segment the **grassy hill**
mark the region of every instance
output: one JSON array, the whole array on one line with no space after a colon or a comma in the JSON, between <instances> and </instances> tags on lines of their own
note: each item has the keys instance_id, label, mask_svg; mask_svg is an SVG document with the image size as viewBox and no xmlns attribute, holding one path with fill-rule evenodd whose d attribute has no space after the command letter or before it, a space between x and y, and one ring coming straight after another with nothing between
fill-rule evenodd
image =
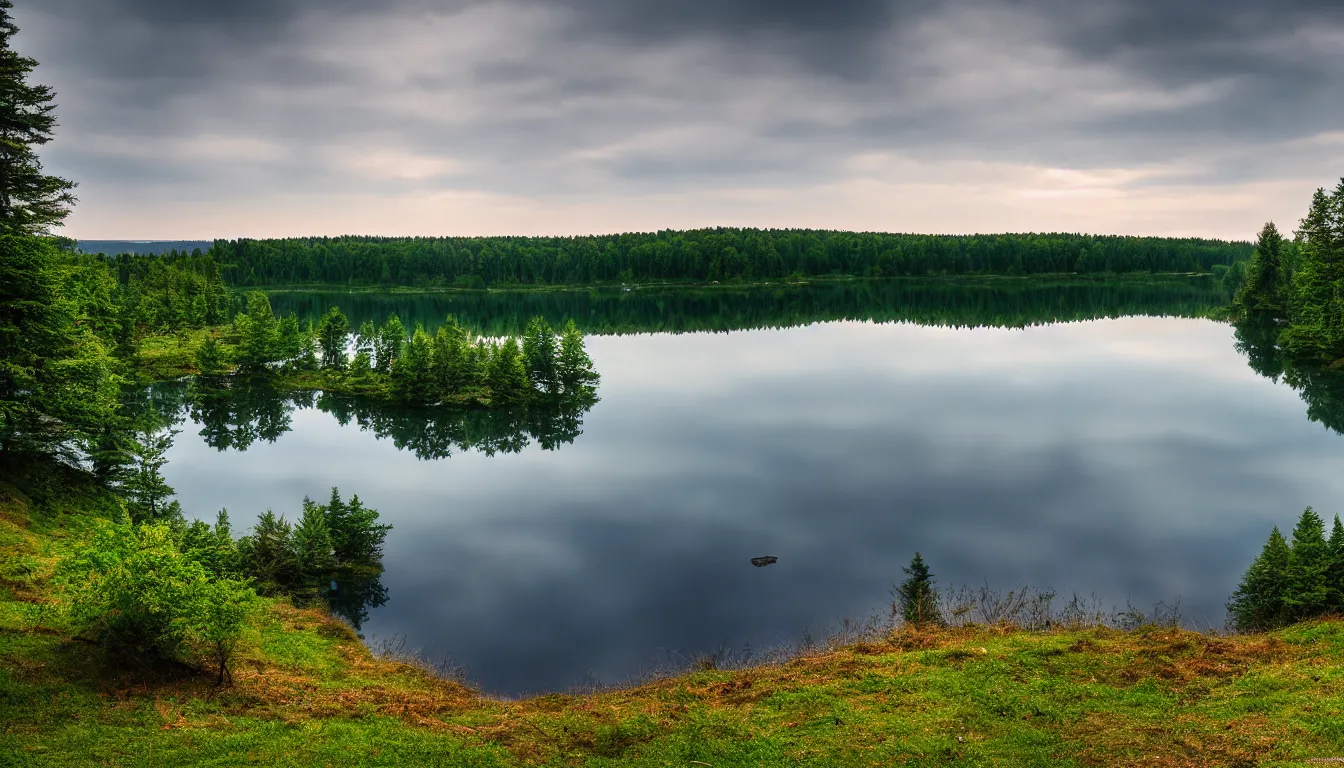
<instances>
[{"instance_id":1,"label":"grassy hill","mask_svg":"<svg viewBox=\"0 0 1344 768\"><path fill-rule=\"evenodd\" d=\"M376 658L347 627L323 612L270 601L228 689L189 669L118 666L63 629L54 575L57 562L95 516L116 514L116 502L74 473L50 469L32 474L0 472L0 766L713 766L1089 766L1112 765L1197 766L1302 765L1309 759L1344 756L1344 623L1323 620L1269 634L1217 637L1166 628L1024 632L1007 626L931 631L898 630L878 641L822 650L781 664L734 671L706 669L628 689L507 701L484 697L461 683L438 679L415 664Z\"/></svg>"}]
</instances>

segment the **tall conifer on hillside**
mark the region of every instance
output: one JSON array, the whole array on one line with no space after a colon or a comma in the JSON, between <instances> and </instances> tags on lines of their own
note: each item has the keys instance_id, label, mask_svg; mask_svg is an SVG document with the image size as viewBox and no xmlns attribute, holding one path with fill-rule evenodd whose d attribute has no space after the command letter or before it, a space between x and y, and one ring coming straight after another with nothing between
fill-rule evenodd
<instances>
[{"instance_id":1,"label":"tall conifer on hillside","mask_svg":"<svg viewBox=\"0 0 1344 768\"><path fill-rule=\"evenodd\" d=\"M63 221L75 201L72 182L45 174L34 149L51 141L56 124L53 90L48 86L29 84L28 77L37 66L36 60L18 55L11 47L11 38L19 31L9 14L13 6L11 0L0 0L0 234L13 235L43 234Z\"/></svg>"},{"instance_id":2,"label":"tall conifer on hillside","mask_svg":"<svg viewBox=\"0 0 1344 768\"><path fill-rule=\"evenodd\" d=\"M56 453L77 461L116 413L118 390L106 347L82 315L83 309L62 291L66 259L54 245L40 237L64 219L74 201L71 182L44 174L33 148L50 141L55 124L51 89L26 82L37 62L17 55L9 45L17 29L10 18L11 0L0 0L0 457Z\"/></svg>"}]
</instances>

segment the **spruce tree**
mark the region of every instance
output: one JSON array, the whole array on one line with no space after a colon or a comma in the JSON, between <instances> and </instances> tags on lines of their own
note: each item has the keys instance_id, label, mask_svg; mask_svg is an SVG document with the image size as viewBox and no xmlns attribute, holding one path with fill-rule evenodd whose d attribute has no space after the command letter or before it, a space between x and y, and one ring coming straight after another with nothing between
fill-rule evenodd
<instances>
[{"instance_id":1,"label":"spruce tree","mask_svg":"<svg viewBox=\"0 0 1344 768\"><path fill-rule=\"evenodd\" d=\"M213 335L208 333L196 353L195 358L196 365L201 375L206 376L215 376L222 372L224 367L223 356Z\"/></svg>"},{"instance_id":2,"label":"spruce tree","mask_svg":"<svg viewBox=\"0 0 1344 768\"><path fill-rule=\"evenodd\" d=\"M1329 592L1329 611L1336 613L1344 613L1344 526L1339 515L1335 515L1331 534L1328 543L1328 562L1326 578L1327 588Z\"/></svg>"},{"instance_id":3,"label":"spruce tree","mask_svg":"<svg viewBox=\"0 0 1344 768\"><path fill-rule=\"evenodd\" d=\"M1287 596L1289 588L1288 575L1292 554L1288 544L1276 526L1273 530L1261 553L1251 564L1228 604L1231 623L1236 629L1243 631L1265 630L1280 626L1290 620Z\"/></svg>"},{"instance_id":4,"label":"spruce tree","mask_svg":"<svg viewBox=\"0 0 1344 768\"><path fill-rule=\"evenodd\" d=\"M239 338L236 363L242 373L259 374L269 372L271 364L281 359L282 354L279 322L274 315L268 297L262 292L250 292L246 298L246 311L236 316L235 325Z\"/></svg>"},{"instance_id":5,"label":"spruce tree","mask_svg":"<svg viewBox=\"0 0 1344 768\"><path fill-rule=\"evenodd\" d=\"M152 411L141 419L134 442L132 465L121 480L119 490L126 501L127 512L134 523L171 522L181 518L181 506L172 499L176 491L163 478L162 469L167 463L166 452L171 448L176 430L162 428L158 415Z\"/></svg>"},{"instance_id":6,"label":"spruce tree","mask_svg":"<svg viewBox=\"0 0 1344 768\"><path fill-rule=\"evenodd\" d=\"M341 370L346 369L346 349L350 328L349 321L337 306L332 306L319 322L317 330L317 340L322 354L321 364L324 369Z\"/></svg>"},{"instance_id":7,"label":"spruce tree","mask_svg":"<svg viewBox=\"0 0 1344 768\"><path fill-rule=\"evenodd\" d=\"M418 326L410 341L405 345L400 357L395 358L391 372L393 394L401 401L416 404L424 404L437 401L437 388L434 382L432 369L434 352L432 343L423 329Z\"/></svg>"},{"instance_id":8,"label":"spruce tree","mask_svg":"<svg viewBox=\"0 0 1344 768\"><path fill-rule=\"evenodd\" d=\"M12 0L0 0L0 235L22 235L44 234L64 220L75 201L72 182L45 174L34 149L51 141L56 127L54 93L50 87L30 84L27 78L37 66L36 60L18 55L11 47L11 39L19 31L11 18Z\"/></svg>"},{"instance_id":9,"label":"spruce tree","mask_svg":"<svg viewBox=\"0 0 1344 768\"><path fill-rule=\"evenodd\" d=\"M1327 581L1330 564L1330 553L1324 530L1324 520L1310 507L1306 507L1292 533L1291 553L1287 575L1287 591L1284 604L1292 621L1313 618L1324 614L1330 608L1331 594Z\"/></svg>"},{"instance_id":10,"label":"spruce tree","mask_svg":"<svg viewBox=\"0 0 1344 768\"><path fill-rule=\"evenodd\" d=\"M543 317L536 316L527 324L523 340L523 355L528 375L533 386L542 393L548 396L559 394L560 384L558 365L559 350L554 330Z\"/></svg>"},{"instance_id":11,"label":"spruce tree","mask_svg":"<svg viewBox=\"0 0 1344 768\"><path fill-rule=\"evenodd\" d=\"M303 512L299 522L294 529L294 547L299 571L307 582L315 584L327 577L334 569L336 565L333 543L324 508L305 497L303 501Z\"/></svg>"},{"instance_id":12,"label":"spruce tree","mask_svg":"<svg viewBox=\"0 0 1344 768\"><path fill-rule=\"evenodd\" d=\"M571 396L583 393L597 383L599 376L594 370L592 362L586 351L583 336L571 318L566 324L562 334L557 365L559 379L564 389L564 393Z\"/></svg>"},{"instance_id":13,"label":"spruce tree","mask_svg":"<svg viewBox=\"0 0 1344 768\"><path fill-rule=\"evenodd\" d=\"M1330 361L1344 356L1344 178L1331 194L1319 188L1314 195L1311 206L1298 231L1299 246L1290 309L1290 323L1283 336L1283 344L1292 354Z\"/></svg>"},{"instance_id":14,"label":"spruce tree","mask_svg":"<svg viewBox=\"0 0 1344 768\"><path fill-rule=\"evenodd\" d=\"M396 314L392 314L380 330L377 339L376 346L375 369L382 373L390 373L396 358L400 356L407 340L407 333L405 327Z\"/></svg>"},{"instance_id":15,"label":"spruce tree","mask_svg":"<svg viewBox=\"0 0 1344 768\"><path fill-rule=\"evenodd\" d=\"M271 509L260 516L251 533L239 542L239 549L247 573L256 580L259 592L266 594L275 594L292 588L300 583L300 569L294 545L292 526L281 516L277 516Z\"/></svg>"},{"instance_id":16,"label":"spruce tree","mask_svg":"<svg viewBox=\"0 0 1344 768\"><path fill-rule=\"evenodd\" d=\"M515 405L526 401L532 388L517 340L509 336L495 351L490 363L488 378L492 403L503 405Z\"/></svg>"},{"instance_id":17,"label":"spruce tree","mask_svg":"<svg viewBox=\"0 0 1344 768\"><path fill-rule=\"evenodd\" d=\"M1235 301L1240 310L1282 314L1286 306L1286 281L1284 273L1283 256L1285 242L1273 222L1268 222L1262 229L1257 240L1256 249L1247 265L1245 279Z\"/></svg>"},{"instance_id":18,"label":"spruce tree","mask_svg":"<svg viewBox=\"0 0 1344 768\"><path fill-rule=\"evenodd\" d=\"M934 579L921 554L917 552L908 567L902 569L908 578L895 590L897 601L897 608L905 622L918 627L930 624L940 624L942 620L937 604L937 593L933 586Z\"/></svg>"},{"instance_id":19,"label":"spruce tree","mask_svg":"<svg viewBox=\"0 0 1344 768\"><path fill-rule=\"evenodd\" d=\"M469 377L465 358L468 339L465 330L461 328L453 317L449 316L444 325L439 328L435 335L433 345L432 377L441 397L452 397L461 394L467 385Z\"/></svg>"}]
</instances>

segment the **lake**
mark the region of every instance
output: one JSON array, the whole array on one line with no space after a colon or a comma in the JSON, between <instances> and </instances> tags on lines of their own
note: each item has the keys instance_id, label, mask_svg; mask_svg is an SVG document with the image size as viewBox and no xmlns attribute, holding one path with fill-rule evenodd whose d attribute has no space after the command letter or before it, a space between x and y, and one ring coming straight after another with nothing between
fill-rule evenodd
<instances>
[{"instance_id":1,"label":"lake","mask_svg":"<svg viewBox=\"0 0 1344 768\"><path fill-rule=\"evenodd\" d=\"M923 553L940 585L1034 586L1098 596L1107 607L1180 600L1186 624L1222 627L1225 601L1274 524L1288 530L1306 504L1329 515L1344 508L1344 437L1310 420L1299 393L1250 369L1229 325L1188 317L1219 303L1208 285L1182 282L1164 286L879 284L678 292L441 295L299 294L273 297L277 309L308 314L339 302L356 322L394 310L428 325L449 310L484 332L505 332L535 313L583 317L590 353L602 378L595 407L540 425L477 415L426 429L424 414L378 415L344 403L300 398L267 411L246 439L220 439L218 426L187 416L164 471L190 517L209 519L226 506L240 530L268 507L296 519L304 495L323 500L333 486L358 495L394 526L386 546L385 603L369 609L360 629L368 638L401 635L431 658L450 656L486 691L510 695L629 680L653 667L721 649L770 648L888 608L890 587L916 550ZM756 569L750 558L775 554L778 564Z\"/></svg>"}]
</instances>

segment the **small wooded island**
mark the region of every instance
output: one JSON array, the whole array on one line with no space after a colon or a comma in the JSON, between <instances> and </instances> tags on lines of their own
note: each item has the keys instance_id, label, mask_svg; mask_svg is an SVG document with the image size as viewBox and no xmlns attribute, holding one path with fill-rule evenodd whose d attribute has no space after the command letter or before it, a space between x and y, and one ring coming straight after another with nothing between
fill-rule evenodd
<instances>
[{"instance_id":1,"label":"small wooded island","mask_svg":"<svg viewBox=\"0 0 1344 768\"><path fill-rule=\"evenodd\" d=\"M239 313L230 327L206 330L192 357L205 385L215 384L230 365L252 382L262 381L275 390L321 390L410 405L465 405L481 407L514 407L540 402L592 399L599 378L587 353L582 334L571 319L558 337L544 317L531 319L521 340L511 336L498 340L477 338L450 316L432 336L419 326L410 334L395 313L379 328L368 320L352 335L349 320L334 306L317 322L302 328L297 317L276 318L266 294L254 292L247 295L245 311Z\"/></svg>"}]
</instances>

